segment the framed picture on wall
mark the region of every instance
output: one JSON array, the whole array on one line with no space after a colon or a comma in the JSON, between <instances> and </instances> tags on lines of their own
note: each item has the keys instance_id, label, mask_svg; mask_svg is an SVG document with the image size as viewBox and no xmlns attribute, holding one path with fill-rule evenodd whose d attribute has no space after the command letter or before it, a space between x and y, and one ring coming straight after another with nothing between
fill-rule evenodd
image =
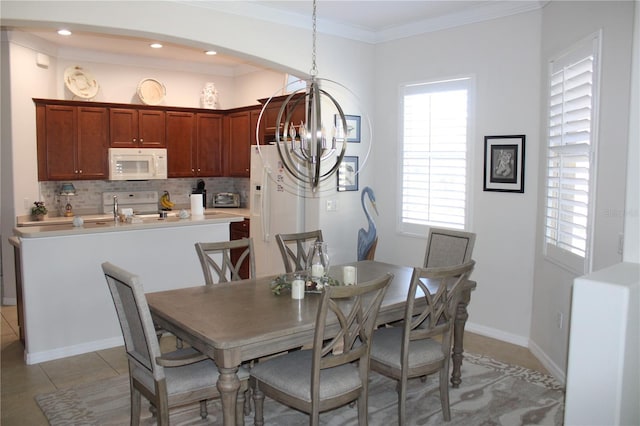
<instances>
[{"instance_id":1,"label":"framed picture on wall","mask_svg":"<svg viewBox=\"0 0 640 426\"><path fill-rule=\"evenodd\" d=\"M358 143L361 141L361 117L354 115L346 115L345 113L345 118L347 126L347 133L346 131L347 142ZM339 114L334 114L334 124L337 130L337 133L340 134L342 125Z\"/></svg>"},{"instance_id":2,"label":"framed picture on wall","mask_svg":"<svg viewBox=\"0 0 640 426\"><path fill-rule=\"evenodd\" d=\"M342 161L338 169L337 174L338 185L337 188L338 191L358 191L358 156L344 156Z\"/></svg>"},{"instance_id":3,"label":"framed picture on wall","mask_svg":"<svg viewBox=\"0 0 640 426\"><path fill-rule=\"evenodd\" d=\"M484 191L513 192L524 193L524 172L525 150L525 135L509 135L507 136L485 136L484 141L485 148L484 169Z\"/></svg>"}]
</instances>

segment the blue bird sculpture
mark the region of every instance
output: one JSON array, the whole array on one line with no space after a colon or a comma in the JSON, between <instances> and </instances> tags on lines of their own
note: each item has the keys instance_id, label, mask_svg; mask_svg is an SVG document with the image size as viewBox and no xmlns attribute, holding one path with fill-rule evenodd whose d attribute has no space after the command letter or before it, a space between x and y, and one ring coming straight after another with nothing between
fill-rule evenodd
<instances>
[{"instance_id":1,"label":"blue bird sculpture","mask_svg":"<svg viewBox=\"0 0 640 426\"><path fill-rule=\"evenodd\" d=\"M378 214L374 192L369 186L363 188L361 195L361 202L368 224L368 229L366 230L362 228L358 231L358 242L357 247L358 261L362 260L373 259L373 254L372 250L374 250L377 243L377 232L375 223L372 218L371 214L365 203L365 195L367 195L375 213Z\"/></svg>"}]
</instances>

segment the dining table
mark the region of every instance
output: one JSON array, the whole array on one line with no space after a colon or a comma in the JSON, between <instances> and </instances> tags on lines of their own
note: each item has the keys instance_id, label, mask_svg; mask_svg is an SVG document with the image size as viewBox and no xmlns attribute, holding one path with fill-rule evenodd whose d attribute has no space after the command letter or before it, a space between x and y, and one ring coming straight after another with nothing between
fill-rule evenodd
<instances>
[{"instance_id":1,"label":"dining table","mask_svg":"<svg viewBox=\"0 0 640 426\"><path fill-rule=\"evenodd\" d=\"M278 276L266 276L252 279L148 293L146 297L154 322L163 329L171 333L215 361L220 372L217 384L221 397L224 426L236 425L235 410L238 390L240 386L237 372L243 362L255 360L312 344L316 317L320 294L306 293L303 299L293 299L287 290L275 295L271 285ZM355 266L357 271L357 282L365 282L388 273L394 274L388 287L377 317L378 326L404 319L405 303L414 267L391 264L377 261L367 260L330 267L329 276L341 281L343 266ZM477 286L474 281L468 280L463 283L462 293L455 316L452 356L453 368L451 382L453 387L457 387L461 381L460 369L462 362L464 326L468 317L467 310L471 291Z\"/></svg>"}]
</instances>

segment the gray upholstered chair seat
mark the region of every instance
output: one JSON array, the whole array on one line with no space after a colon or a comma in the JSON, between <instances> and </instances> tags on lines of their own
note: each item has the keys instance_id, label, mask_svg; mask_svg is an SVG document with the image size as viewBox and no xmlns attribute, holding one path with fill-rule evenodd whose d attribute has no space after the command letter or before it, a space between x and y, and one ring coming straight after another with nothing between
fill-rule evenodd
<instances>
[{"instance_id":1,"label":"gray upholstered chair seat","mask_svg":"<svg viewBox=\"0 0 640 426\"><path fill-rule=\"evenodd\" d=\"M194 391L207 389L217 382L219 375L216 364L210 359L205 359L195 363L177 367L165 368L165 375L167 383L167 393L169 396L183 393L190 390ZM196 355L200 353L192 348L186 348L163 354L163 359L170 359ZM139 370L137 368L134 372L134 377L138 380L150 391L154 391L154 379L147 374L138 374ZM237 375L241 381L248 380L249 374L246 368L239 368Z\"/></svg>"},{"instance_id":2,"label":"gray upholstered chair seat","mask_svg":"<svg viewBox=\"0 0 640 426\"><path fill-rule=\"evenodd\" d=\"M374 332L370 356L371 359L401 370L401 355L403 331L403 327L389 327L379 329ZM443 360L444 356L442 352L441 343L431 339L424 339L420 340L409 342L409 354L408 363L411 368L420 367L428 365L438 361Z\"/></svg>"},{"instance_id":3,"label":"gray upholstered chair seat","mask_svg":"<svg viewBox=\"0 0 640 426\"><path fill-rule=\"evenodd\" d=\"M311 402L311 393L312 350L299 350L280 356L263 363L258 363L252 368L251 373L257 379L270 385L270 386L304 401ZM360 388L362 385L358 369L355 364L348 364L320 371L320 381L319 394L321 400L334 398Z\"/></svg>"}]
</instances>

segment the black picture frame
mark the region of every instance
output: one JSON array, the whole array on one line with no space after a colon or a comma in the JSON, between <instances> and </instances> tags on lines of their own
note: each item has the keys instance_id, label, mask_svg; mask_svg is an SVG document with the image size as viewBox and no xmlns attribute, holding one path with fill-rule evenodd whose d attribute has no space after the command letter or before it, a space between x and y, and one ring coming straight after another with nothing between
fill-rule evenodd
<instances>
[{"instance_id":1,"label":"black picture frame","mask_svg":"<svg viewBox=\"0 0 640 426\"><path fill-rule=\"evenodd\" d=\"M344 156L342 162L341 162L337 171L337 191L341 192L344 191L358 191L358 177L359 169L358 164L359 160L357 156Z\"/></svg>"},{"instance_id":2,"label":"black picture frame","mask_svg":"<svg viewBox=\"0 0 640 426\"><path fill-rule=\"evenodd\" d=\"M484 191L511 192L520 193L524 193L525 148L525 135L502 135L500 136L485 136L484 141L485 154L484 163Z\"/></svg>"},{"instance_id":3,"label":"black picture frame","mask_svg":"<svg viewBox=\"0 0 640 426\"><path fill-rule=\"evenodd\" d=\"M348 131L346 135L347 139L347 142L356 143L360 143L361 139L361 117L356 115L345 115L345 119L347 124L347 129ZM334 124L337 130L338 135L340 133L341 125L340 115L336 114L334 116Z\"/></svg>"}]
</instances>

